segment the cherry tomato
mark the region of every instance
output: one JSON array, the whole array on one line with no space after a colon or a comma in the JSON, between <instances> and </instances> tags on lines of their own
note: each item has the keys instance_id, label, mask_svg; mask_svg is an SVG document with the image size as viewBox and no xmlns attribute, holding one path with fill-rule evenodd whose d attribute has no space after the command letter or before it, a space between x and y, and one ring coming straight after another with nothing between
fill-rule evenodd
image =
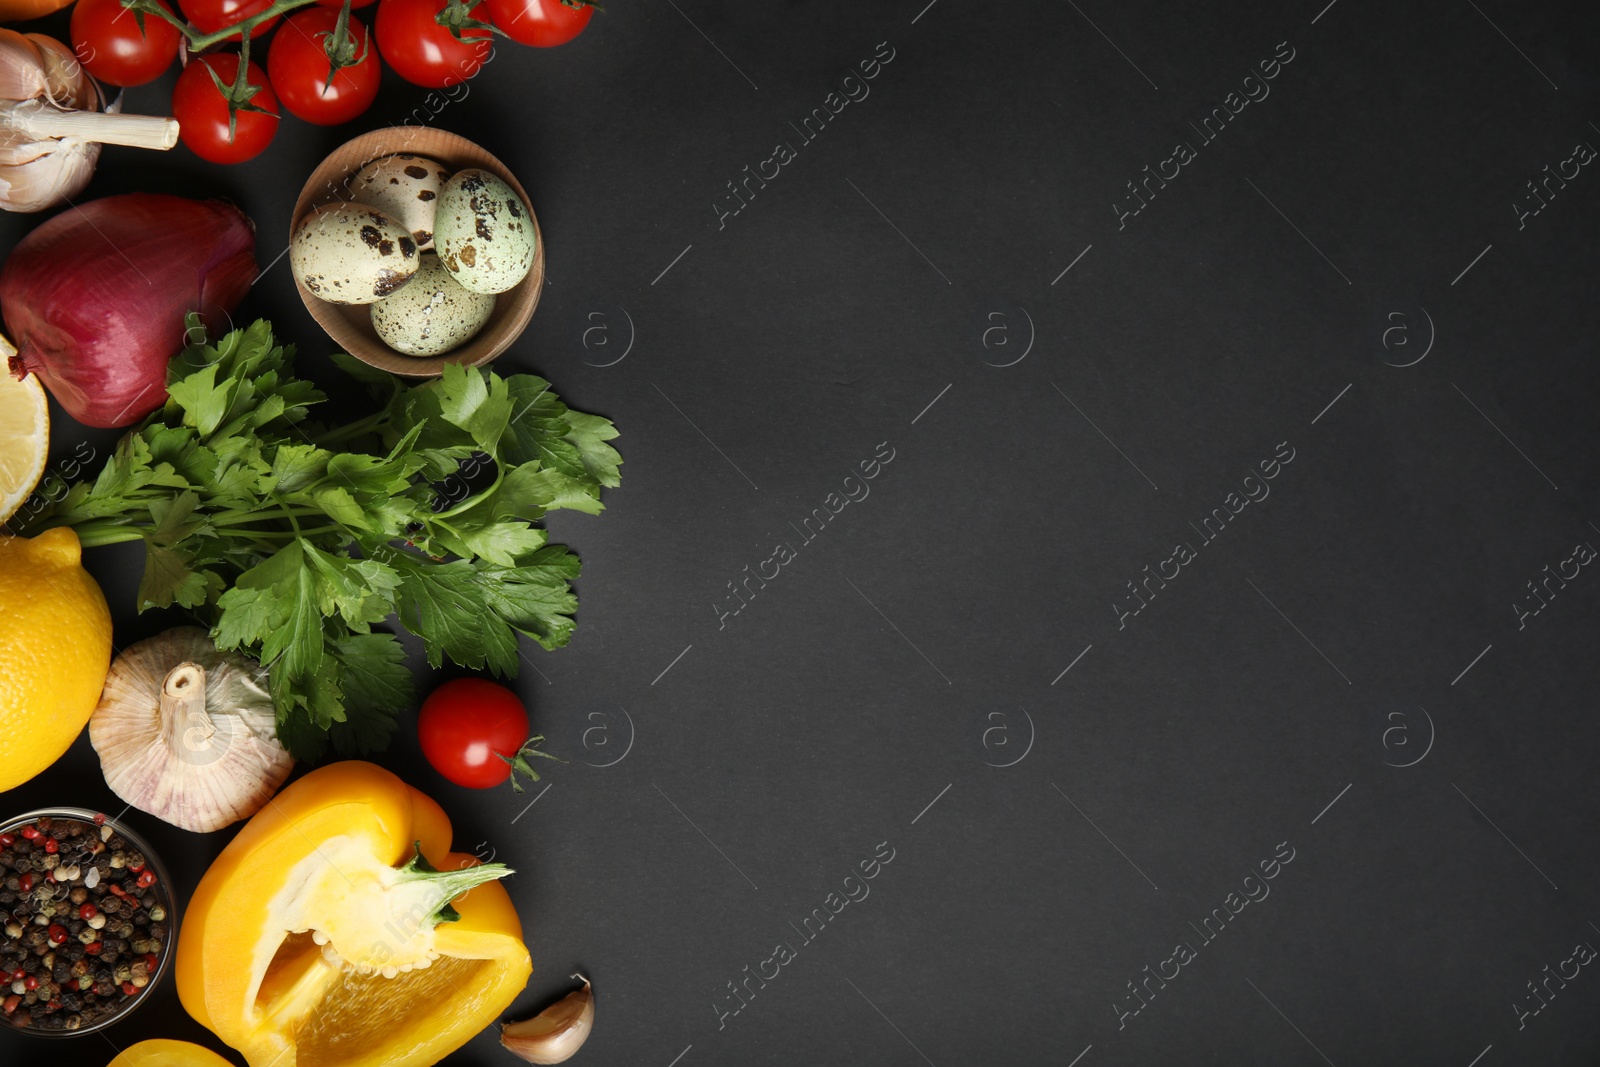
<instances>
[{"instance_id":1,"label":"cherry tomato","mask_svg":"<svg viewBox=\"0 0 1600 1067\"><path fill-rule=\"evenodd\" d=\"M260 13L272 5L272 0L178 0L182 12L195 28L206 34L214 33ZM278 22L278 15L255 26L251 33L252 40L269 31ZM240 40L240 35L236 33L229 36L226 40Z\"/></svg>"},{"instance_id":2,"label":"cherry tomato","mask_svg":"<svg viewBox=\"0 0 1600 1067\"><path fill-rule=\"evenodd\" d=\"M268 75L277 98L288 111L305 121L326 126L347 122L367 110L378 93L382 67L376 49L371 43L366 28L352 15L348 22L345 50L356 62L340 68L329 83L330 59L327 51L338 20L338 11L316 6L290 16L272 40L267 60Z\"/></svg>"},{"instance_id":3,"label":"cherry tomato","mask_svg":"<svg viewBox=\"0 0 1600 1067\"><path fill-rule=\"evenodd\" d=\"M248 64L248 84L258 90L249 102L269 113L239 110L234 135L230 138L227 102L214 84L210 71L214 71L224 85L231 85L238 72L239 56L229 53L218 53L192 59L179 77L173 93L172 110L180 125L180 139L198 156L214 163L236 163L253 158L265 149L275 134L278 124L278 104L266 76L254 62Z\"/></svg>"},{"instance_id":4,"label":"cherry tomato","mask_svg":"<svg viewBox=\"0 0 1600 1067\"><path fill-rule=\"evenodd\" d=\"M512 39L524 44L540 47L552 47L570 42L588 25L594 9L589 3L568 4L562 0L486 0L494 25Z\"/></svg>"},{"instance_id":5,"label":"cherry tomato","mask_svg":"<svg viewBox=\"0 0 1600 1067\"><path fill-rule=\"evenodd\" d=\"M429 763L443 776L457 785L474 788L491 788L505 781L512 771L510 763L529 740L529 719L521 700L506 687L483 679L463 678L443 683L428 696L419 711L417 731L422 750Z\"/></svg>"},{"instance_id":6,"label":"cherry tomato","mask_svg":"<svg viewBox=\"0 0 1600 1067\"><path fill-rule=\"evenodd\" d=\"M145 14L142 33L133 12L123 7L119 0L80 0L71 12L70 37L77 57L87 71L101 82L120 87L140 86L154 80L167 70L177 56L180 37L178 29L157 16ZM160 5L171 14L172 8L163 0Z\"/></svg>"},{"instance_id":7,"label":"cherry tomato","mask_svg":"<svg viewBox=\"0 0 1600 1067\"><path fill-rule=\"evenodd\" d=\"M490 30L469 27L462 31L464 40L457 40L449 29L436 23L436 17L445 7L445 0L380 0L374 31L384 61L404 79L426 88L444 88L464 81L475 75L487 60L491 51ZM481 20L485 14L480 6L476 13Z\"/></svg>"}]
</instances>

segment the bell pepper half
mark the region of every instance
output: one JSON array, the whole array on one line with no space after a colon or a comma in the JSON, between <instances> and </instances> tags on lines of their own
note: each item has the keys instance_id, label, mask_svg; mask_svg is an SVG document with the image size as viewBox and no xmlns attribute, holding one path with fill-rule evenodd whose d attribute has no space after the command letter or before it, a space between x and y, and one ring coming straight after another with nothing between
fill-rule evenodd
<instances>
[{"instance_id":1,"label":"bell pepper half","mask_svg":"<svg viewBox=\"0 0 1600 1067\"><path fill-rule=\"evenodd\" d=\"M205 873L184 915L177 946L176 981L185 1010L256 1067L423 1067L437 1062L489 1024L521 992L532 969L518 918L506 890L496 880L511 870L451 851L452 827L438 804L391 773L367 762L352 761L323 766L289 785L250 820Z\"/></svg>"}]
</instances>

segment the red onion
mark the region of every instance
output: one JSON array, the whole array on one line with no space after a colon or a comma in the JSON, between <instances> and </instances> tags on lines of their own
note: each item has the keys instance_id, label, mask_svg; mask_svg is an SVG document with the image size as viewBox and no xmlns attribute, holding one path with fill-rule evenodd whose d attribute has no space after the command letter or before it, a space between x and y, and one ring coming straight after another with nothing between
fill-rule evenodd
<instances>
[{"instance_id":1,"label":"red onion","mask_svg":"<svg viewBox=\"0 0 1600 1067\"><path fill-rule=\"evenodd\" d=\"M10 358L10 372L19 379L33 372L69 414L87 426L109 428L133 423L165 403L168 361L185 346L184 315L197 310L210 330L222 329L256 277L253 223L234 206L220 201L198 201L170 195L134 193L98 199L61 212L32 231L15 248L0 271L0 309L19 354Z\"/></svg>"}]
</instances>

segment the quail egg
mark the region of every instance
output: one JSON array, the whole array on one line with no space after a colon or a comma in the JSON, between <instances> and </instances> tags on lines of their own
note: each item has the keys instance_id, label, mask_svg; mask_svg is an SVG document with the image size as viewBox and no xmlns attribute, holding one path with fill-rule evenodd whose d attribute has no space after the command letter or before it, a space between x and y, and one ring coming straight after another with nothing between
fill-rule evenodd
<instances>
[{"instance_id":1,"label":"quail egg","mask_svg":"<svg viewBox=\"0 0 1600 1067\"><path fill-rule=\"evenodd\" d=\"M510 290L526 276L535 260L536 236L531 214L515 192L503 180L481 169L471 168L456 173L447 181L441 193L434 228L435 249L445 267L462 286L474 292L492 294Z\"/></svg>"},{"instance_id":2,"label":"quail egg","mask_svg":"<svg viewBox=\"0 0 1600 1067\"><path fill-rule=\"evenodd\" d=\"M394 295L371 305L371 320L376 333L390 348L407 355L423 357L440 355L457 347L476 335L489 319L496 303L495 296L471 292L457 283L433 253L421 255L421 264L414 278Z\"/></svg>"},{"instance_id":3,"label":"quail egg","mask_svg":"<svg viewBox=\"0 0 1600 1067\"><path fill-rule=\"evenodd\" d=\"M384 212L410 231L419 251L432 250L434 241L434 221L440 193L450 174L443 165L431 159L410 154L398 154L379 159L364 166L349 184L353 200Z\"/></svg>"},{"instance_id":4,"label":"quail egg","mask_svg":"<svg viewBox=\"0 0 1600 1067\"><path fill-rule=\"evenodd\" d=\"M414 238L399 223L385 213L360 204L340 203L317 209L303 219L292 237L288 256L295 279L307 290L327 302L342 304L369 304L387 297L409 281L418 269L419 255Z\"/></svg>"}]
</instances>

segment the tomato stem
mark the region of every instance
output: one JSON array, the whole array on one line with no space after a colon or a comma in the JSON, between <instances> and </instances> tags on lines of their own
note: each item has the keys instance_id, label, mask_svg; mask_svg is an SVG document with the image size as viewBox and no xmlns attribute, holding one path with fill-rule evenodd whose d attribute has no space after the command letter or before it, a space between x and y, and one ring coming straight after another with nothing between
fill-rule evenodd
<instances>
[{"instance_id":1,"label":"tomato stem","mask_svg":"<svg viewBox=\"0 0 1600 1067\"><path fill-rule=\"evenodd\" d=\"M365 60L372 46L370 39L363 42L363 47L359 55L355 54L355 47L348 28L351 9L351 0L343 0L339 12L334 30L324 37L323 50L329 62L329 70L324 86L324 91L331 87L339 70L359 64Z\"/></svg>"},{"instance_id":2,"label":"tomato stem","mask_svg":"<svg viewBox=\"0 0 1600 1067\"><path fill-rule=\"evenodd\" d=\"M185 36L190 53L199 53L230 38L236 33L241 35L241 53L246 55L251 31L261 24L288 12L313 4L317 0L275 0L268 8L209 34L201 32L168 11L155 0L122 0L123 7L138 14L156 15L175 27Z\"/></svg>"},{"instance_id":3,"label":"tomato stem","mask_svg":"<svg viewBox=\"0 0 1600 1067\"><path fill-rule=\"evenodd\" d=\"M539 750L537 746L546 739L542 735L532 735L521 747L514 757L508 757L495 752L499 758L510 766L512 770L509 779L515 792L520 793L524 791L516 776L520 773L526 776L532 781L536 782L540 780L540 776L526 758L531 755L554 760L558 762L566 762L553 754Z\"/></svg>"},{"instance_id":4,"label":"tomato stem","mask_svg":"<svg viewBox=\"0 0 1600 1067\"><path fill-rule=\"evenodd\" d=\"M512 39L506 32L493 24L473 17L472 12L483 0L446 0L445 5L435 17L435 22L449 31L452 37L464 43L463 30L470 28L490 31L491 35L496 34Z\"/></svg>"}]
</instances>

